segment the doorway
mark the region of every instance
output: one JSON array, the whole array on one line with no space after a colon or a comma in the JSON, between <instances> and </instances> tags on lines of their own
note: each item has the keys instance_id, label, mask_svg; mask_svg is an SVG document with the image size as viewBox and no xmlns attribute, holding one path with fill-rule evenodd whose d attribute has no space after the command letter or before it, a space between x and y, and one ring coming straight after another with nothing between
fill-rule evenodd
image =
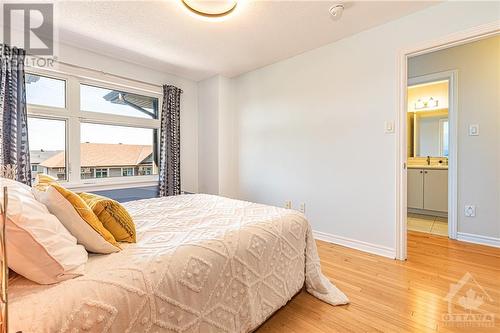
<instances>
[{"instance_id":1,"label":"doorway","mask_svg":"<svg viewBox=\"0 0 500 333\"><path fill-rule=\"evenodd\" d=\"M482 167L489 164L477 162L486 155L464 160L464 156L476 156L475 152L480 150L471 148L479 142L495 142L486 137L482 141L478 140L479 127L478 123L495 124L489 117L484 108L479 107L478 101L482 102L489 97L478 98L473 96L470 92L485 96L486 90L476 88L483 85L488 80L476 80L473 85L470 77L478 77L477 64L482 64L481 71L486 79L491 76L489 72L483 69L484 65L469 52L470 63L476 64L466 69L448 63L446 67L428 66L426 74L421 72L420 76L424 75L423 82L411 82L409 78L415 78L420 75L412 75L409 63L412 59L416 59L440 52L445 53L449 50L454 50L462 46L477 44L484 40L491 40L499 35L500 31L496 24L488 24L448 36L436 41L430 41L411 49L401 50L399 55L398 90L398 104L399 108L396 131L398 146L397 150L396 203L396 259L403 260L407 259L408 178L408 171L407 167L409 146L408 139L408 107L407 90L409 86L442 80L448 80L450 96L448 96L449 103L454 104L449 107L448 122L449 147L448 156L448 206L447 221L448 237L455 239L484 244L498 244L496 240L491 237L477 234L478 224L487 234L488 222L491 218L476 215L476 207L482 202L483 207L496 207L487 199L493 196L482 194L496 190L495 183L480 181L485 179L485 173L468 173L475 181L466 178L461 173L460 208L458 204L457 147L458 139L458 131L462 142L467 144L461 146L461 161ZM460 99L473 97L473 102L462 105L459 112L470 116L466 120L462 119L459 130L457 117L458 109L453 112L453 106L457 106L457 83L460 79ZM458 219L460 219L461 231L457 232ZM482 55L495 54L494 52L483 52ZM474 73L474 75L464 76L464 72ZM433 102L429 99L425 101L429 106ZM442 77L444 73L450 74L448 78ZM485 170L486 174L495 173ZM461 58L451 57L456 60Z\"/></svg>"},{"instance_id":2,"label":"doorway","mask_svg":"<svg viewBox=\"0 0 500 333\"><path fill-rule=\"evenodd\" d=\"M407 230L454 238L454 234L449 231L457 229L450 226L456 222L452 213L449 219L449 212L454 210L453 197L454 179L449 175L453 175L457 138L451 133L456 133L456 102L452 97L456 96L455 85L457 73L452 71L413 77L408 79L407 96L407 112L406 116L407 132Z\"/></svg>"}]
</instances>

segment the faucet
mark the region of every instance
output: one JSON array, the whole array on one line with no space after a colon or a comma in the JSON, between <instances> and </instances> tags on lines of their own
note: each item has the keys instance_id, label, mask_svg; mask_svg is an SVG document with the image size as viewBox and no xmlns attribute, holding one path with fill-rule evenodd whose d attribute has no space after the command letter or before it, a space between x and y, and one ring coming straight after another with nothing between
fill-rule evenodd
<instances>
[{"instance_id":1,"label":"faucet","mask_svg":"<svg viewBox=\"0 0 500 333\"><path fill-rule=\"evenodd\" d=\"M430 156L427 156L426 162L427 160L427 165L431 166L430 165L431 161Z\"/></svg>"}]
</instances>

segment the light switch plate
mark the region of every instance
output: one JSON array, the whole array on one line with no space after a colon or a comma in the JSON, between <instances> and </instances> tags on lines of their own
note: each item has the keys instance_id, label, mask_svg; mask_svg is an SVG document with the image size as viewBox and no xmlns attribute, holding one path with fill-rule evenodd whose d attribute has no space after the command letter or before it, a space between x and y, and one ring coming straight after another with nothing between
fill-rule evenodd
<instances>
[{"instance_id":1,"label":"light switch plate","mask_svg":"<svg viewBox=\"0 0 500 333\"><path fill-rule=\"evenodd\" d=\"M384 124L384 132L387 134L391 134L395 132L395 128L394 121L385 121Z\"/></svg>"},{"instance_id":2,"label":"light switch plate","mask_svg":"<svg viewBox=\"0 0 500 333\"><path fill-rule=\"evenodd\" d=\"M476 207L473 205L466 205L464 211L466 217L475 217L476 215Z\"/></svg>"},{"instance_id":3,"label":"light switch plate","mask_svg":"<svg viewBox=\"0 0 500 333\"><path fill-rule=\"evenodd\" d=\"M470 136L478 136L479 134L479 125L477 124L471 124L469 125L468 134Z\"/></svg>"}]
</instances>

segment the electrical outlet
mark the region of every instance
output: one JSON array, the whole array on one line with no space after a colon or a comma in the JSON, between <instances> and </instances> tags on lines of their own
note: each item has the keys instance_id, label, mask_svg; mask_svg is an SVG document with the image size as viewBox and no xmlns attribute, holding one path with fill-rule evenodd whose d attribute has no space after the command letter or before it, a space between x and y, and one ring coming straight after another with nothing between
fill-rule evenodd
<instances>
[{"instance_id":1,"label":"electrical outlet","mask_svg":"<svg viewBox=\"0 0 500 333\"><path fill-rule=\"evenodd\" d=\"M291 201L285 201L284 207L288 209L291 209L292 208L292 204Z\"/></svg>"},{"instance_id":2,"label":"electrical outlet","mask_svg":"<svg viewBox=\"0 0 500 333\"><path fill-rule=\"evenodd\" d=\"M475 217L476 215L476 207L473 205L466 205L465 208L464 212L466 217Z\"/></svg>"},{"instance_id":3,"label":"electrical outlet","mask_svg":"<svg viewBox=\"0 0 500 333\"><path fill-rule=\"evenodd\" d=\"M306 210L305 205L305 203L301 203L300 206L300 211L301 213L305 213L305 208Z\"/></svg>"}]
</instances>

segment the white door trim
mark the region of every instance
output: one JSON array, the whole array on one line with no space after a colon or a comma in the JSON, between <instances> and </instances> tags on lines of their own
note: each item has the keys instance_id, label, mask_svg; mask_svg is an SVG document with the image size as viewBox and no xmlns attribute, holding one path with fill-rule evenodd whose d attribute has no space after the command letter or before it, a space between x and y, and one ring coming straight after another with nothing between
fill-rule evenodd
<instances>
[{"instance_id":1,"label":"white door trim","mask_svg":"<svg viewBox=\"0 0 500 333\"><path fill-rule=\"evenodd\" d=\"M406 128L407 98L406 89L408 84L407 75L407 61L409 57L424 54L486 38L500 33L500 21L495 21L490 23L452 34L436 40L430 40L407 49L403 49L398 52L396 62L396 76L397 88L396 101L398 109L396 122L399 126L396 127L396 138L397 142L396 161L396 229L395 239L397 260L405 260L407 257L407 227L406 223L407 207L407 194L406 190L407 176L406 164L407 160ZM456 238L457 230L453 230L454 234Z\"/></svg>"},{"instance_id":2,"label":"white door trim","mask_svg":"<svg viewBox=\"0 0 500 333\"><path fill-rule=\"evenodd\" d=\"M457 187L458 181L458 160L457 156L458 152L458 70L450 70L411 78L407 80L408 86L444 80L448 80L449 84L448 107L449 135L449 147L448 170L448 233L450 239L457 239L458 207ZM407 192L407 184L403 183L404 191ZM403 136L404 144L406 145L407 136ZM406 117L402 120L406 122Z\"/></svg>"}]
</instances>

